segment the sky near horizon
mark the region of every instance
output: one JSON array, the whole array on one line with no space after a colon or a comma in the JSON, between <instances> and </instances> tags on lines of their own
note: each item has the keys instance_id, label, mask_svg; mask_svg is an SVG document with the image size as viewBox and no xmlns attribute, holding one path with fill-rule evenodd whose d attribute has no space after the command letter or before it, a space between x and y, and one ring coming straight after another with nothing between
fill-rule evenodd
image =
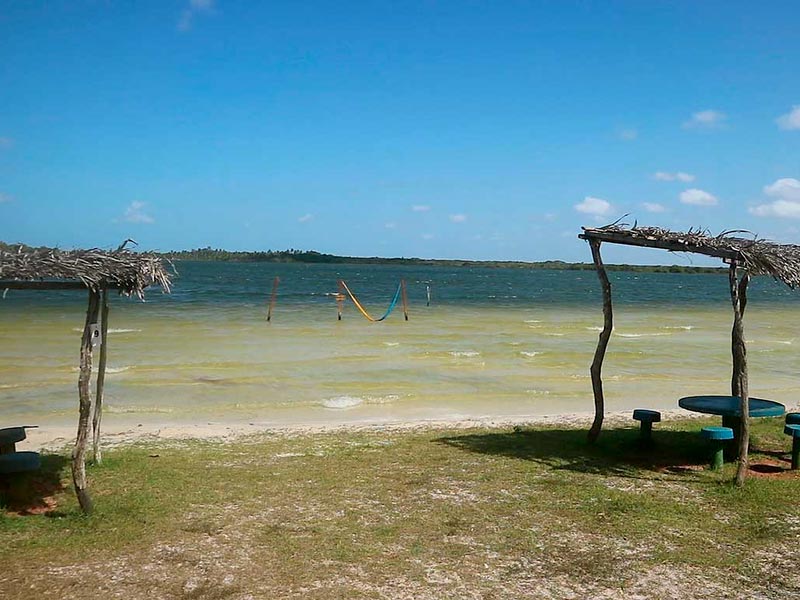
<instances>
[{"instance_id":1,"label":"sky near horizon","mask_svg":"<svg viewBox=\"0 0 800 600\"><path fill-rule=\"evenodd\" d=\"M779 242L800 243L800 8L796 1L436 2L252 2L225 0L99 1L42 2L18 0L0 5L0 240L63 247L113 247L131 237L144 249L168 250L210 246L234 250L309 249L342 255L515 260L591 260L585 243L576 239L582 225L599 225L618 220L671 228L744 229ZM701 259L644 249L607 249L608 262L707 264Z\"/></svg>"}]
</instances>

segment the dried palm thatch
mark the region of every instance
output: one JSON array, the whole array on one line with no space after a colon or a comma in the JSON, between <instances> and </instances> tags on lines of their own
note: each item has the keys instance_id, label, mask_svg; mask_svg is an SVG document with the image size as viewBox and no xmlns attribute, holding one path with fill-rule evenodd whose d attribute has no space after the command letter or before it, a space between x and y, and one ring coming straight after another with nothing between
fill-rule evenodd
<instances>
[{"instance_id":1,"label":"dried palm thatch","mask_svg":"<svg viewBox=\"0 0 800 600\"><path fill-rule=\"evenodd\" d=\"M23 246L6 251L0 250L0 280L12 281L79 282L94 291L110 288L118 289L121 294L143 298L145 288L152 285L160 285L165 292L169 292L171 280L161 257L150 253L136 253L125 249L124 245L114 251L95 249L66 251L46 248L31 249Z\"/></svg>"},{"instance_id":2,"label":"dried palm thatch","mask_svg":"<svg viewBox=\"0 0 800 600\"><path fill-rule=\"evenodd\" d=\"M729 261L735 260L752 275L768 275L793 288L800 287L800 245L780 244L758 238L754 236L750 239L733 235L752 233L742 230L726 231L714 236L707 230L691 229L687 232L678 232L656 227L630 227L625 224L614 223L603 227L595 228L584 227L580 238L621 244L659 248L671 251L697 253L720 258Z\"/></svg>"}]
</instances>

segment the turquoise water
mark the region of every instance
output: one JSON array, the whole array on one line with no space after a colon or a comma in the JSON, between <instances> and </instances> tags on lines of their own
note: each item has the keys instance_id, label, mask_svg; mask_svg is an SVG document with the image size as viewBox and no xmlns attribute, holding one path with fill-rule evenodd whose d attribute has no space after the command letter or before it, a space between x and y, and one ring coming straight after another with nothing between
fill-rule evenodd
<instances>
[{"instance_id":1,"label":"turquoise water","mask_svg":"<svg viewBox=\"0 0 800 600\"><path fill-rule=\"evenodd\" d=\"M549 414L592 410L592 395L588 372L602 320L599 285L593 271L532 271L517 269L376 266L180 263L172 295L151 289L145 303L125 298L112 298L105 418L128 422L254 421L275 424ZM610 410L644 406L674 409L679 396L729 391L731 309L725 275L612 273L616 322L603 373ZM8 422L73 423L76 415L78 349L85 308L83 292L10 292L0 304L0 410ZM753 282L745 323L751 371L751 393L795 405L799 399L800 294L761 277ZM334 294L338 278L343 278L369 311L378 316L386 309L402 277L408 284L410 319L406 323L399 308L383 323L369 323L347 302L342 321L337 321ZM272 323L264 319L273 277L282 278ZM432 306L426 307L426 284L431 287Z\"/></svg>"}]
</instances>

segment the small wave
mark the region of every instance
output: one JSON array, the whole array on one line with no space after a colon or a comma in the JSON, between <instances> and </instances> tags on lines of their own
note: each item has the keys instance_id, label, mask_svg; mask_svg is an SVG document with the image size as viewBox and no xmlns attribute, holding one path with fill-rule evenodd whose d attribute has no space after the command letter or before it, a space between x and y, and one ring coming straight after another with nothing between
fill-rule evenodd
<instances>
[{"instance_id":1,"label":"small wave","mask_svg":"<svg viewBox=\"0 0 800 600\"><path fill-rule=\"evenodd\" d=\"M106 412L117 414L127 414L150 413L172 413L173 409L168 407L156 406L124 406L126 405L119 406L106 404L103 409Z\"/></svg>"},{"instance_id":2,"label":"small wave","mask_svg":"<svg viewBox=\"0 0 800 600\"><path fill-rule=\"evenodd\" d=\"M339 396L337 397L329 398L322 401L321 403L325 408L338 409L345 409L354 407L363 404L364 400L363 398L350 396Z\"/></svg>"},{"instance_id":3,"label":"small wave","mask_svg":"<svg viewBox=\"0 0 800 600\"><path fill-rule=\"evenodd\" d=\"M544 335L552 337L562 337L566 335L563 333L554 333L550 332L552 333L545 333Z\"/></svg>"},{"instance_id":4,"label":"small wave","mask_svg":"<svg viewBox=\"0 0 800 600\"><path fill-rule=\"evenodd\" d=\"M543 322L541 320L533 319L527 319L529 320L525 320L524 322L529 324L534 323L539 323Z\"/></svg>"},{"instance_id":5,"label":"small wave","mask_svg":"<svg viewBox=\"0 0 800 600\"><path fill-rule=\"evenodd\" d=\"M541 354L541 352L533 351L522 351L518 354L525 357L532 358Z\"/></svg>"},{"instance_id":6,"label":"small wave","mask_svg":"<svg viewBox=\"0 0 800 600\"><path fill-rule=\"evenodd\" d=\"M682 326L666 326L662 327L662 329L671 330L684 330L688 331L692 330L696 327L695 326L689 325L686 325Z\"/></svg>"},{"instance_id":7,"label":"small wave","mask_svg":"<svg viewBox=\"0 0 800 600\"><path fill-rule=\"evenodd\" d=\"M383 342L384 345L388 347L395 347L400 345L399 342Z\"/></svg>"},{"instance_id":8,"label":"small wave","mask_svg":"<svg viewBox=\"0 0 800 600\"><path fill-rule=\"evenodd\" d=\"M792 345L794 340L794 339L790 340L776 340L776 343L786 345Z\"/></svg>"},{"instance_id":9,"label":"small wave","mask_svg":"<svg viewBox=\"0 0 800 600\"><path fill-rule=\"evenodd\" d=\"M549 395L551 391L547 390L532 389L528 389L524 391L526 394L535 395Z\"/></svg>"},{"instance_id":10,"label":"small wave","mask_svg":"<svg viewBox=\"0 0 800 600\"><path fill-rule=\"evenodd\" d=\"M129 366L127 366L113 367L107 366L106 369L106 373L113 374L121 373L129 370L133 367Z\"/></svg>"},{"instance_id":11,"label":"small wave","mask_svg":"<svg viewBox=\"0 0 800 600\"><path fill-rule=\"evenodd\" d=\"M655 337L667 336L672 335L669 333L616 333L617 337L630 338Z\"/></svg>"},{"instance_id":12,"label":"small wave","mask_svg":"<svg viewBox=\"0 0 800 600\"><path fill-rule=\"evenodd\" d=\"M586 327L586 330L593 331L599 331L597 332L603 331L604 328L600 326L593 326L591 327Z\"/></svg>"},{"instance_id":13,"label":"small wave","mask_svg":"<svg viewBox=\"0 0 800 600\"><path fill-rule=\"evenodd\" d=\"M110 328L107 333L129 333L142 332L142 329L124 328Z\"/></svg>"},{"instance_id":14,"label":"small wave","mask_svg":"<svg viewBox=\"0 0 800 600\"><path fill-rule=\"evenodd\" d=\"M453 357L464 358L472 358L480 356L480 352L474 351L452 351L448 353Z\"/></svg>"}]
</instances>

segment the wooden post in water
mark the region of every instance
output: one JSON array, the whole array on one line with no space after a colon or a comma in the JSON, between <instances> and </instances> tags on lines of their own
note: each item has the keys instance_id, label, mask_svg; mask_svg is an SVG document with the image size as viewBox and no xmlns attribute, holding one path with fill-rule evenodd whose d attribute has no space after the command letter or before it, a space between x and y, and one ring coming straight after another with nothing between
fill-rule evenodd
<instances>
[{"instance_id":1,"label":"wooden post in water","mask_svg":"<svg viewBox=\"0 0 800 600\"><path fill-rule=\"evenodd\" d=\"M267 317L267 322L271 322L272 313L276 302L278 286L280 282L279 277L276 276L273 281L272 290L269 305Z\"/></svg>"},{"instance_id":2,"label":"wooden post in water","mask_svg":"<svg viewBox=\"0 0 800 600\"><path fill-rule=\"evenodd\" d=\"M431 302L431 289L429 284L426 284L426 306L429 307Z\"/></svg>"},{"instance_id":3,"label":"wooden post in water","mask_svg":"<svg viewBox=\"0 0 800 600\"><path fill-rule=\"evenodd\" d=\"M337 284L338 286L338 290L336 295L337 311L337 320L341 321L345 296L344 295L344 288L342 280L338 280Z\"/></svg>"},{"instance_id":4,"label":"wooden post in water","mask_svg":"<svg viewBox=\"0 0 800 600\"><path fill-rule=\"evenodd\" d=\"M78 381L79 403L79 419L75 446L72 455L72 477L77 498L82 511L87 514L92 512L93 504L87 488L85 462L88 439L92 405L90 384L92 368L92 335L97 323L100 301L100 295L98 291L90 289L89 292L87 313L81 341L79 376Z\"/></svg>"},{"instance_id":5,"label":"wooden post in water","mask_svg":"<svg viewBox=\"0 0 800 600\"><path fill-rule=\"evenodd\" d=\"M737 433L738 445L738 463L735 481L737 486L743 485L746 478L749 464L748 452L749 448L749 387L746 348L743 326L743 315L746 304L746 291L749 280L749 274L743 274L741 281L737 281L737 270L738 262L733 258L729 270L729 283L734 316L731 341L733 369L732 380L732 394L740 397L740 429Z\"/></svg>"},{"instance_id":6,"label":"wooden post in water","mask_svg":"<svg viewBox=\"0 0 800 600\"><path fill-rule=\"evenodd\" d=\"M611 285L601 258L600 248L601 242L594 239L589 239L593 260L602 286L604 326L599 335L598 343L590 370L594 397L595 409L594 420L589 432L588 437L590 443L595 442L600 433L604 418L604 398L601 374L602 366L606 350L613 327L613 317L611 291Z\"/></svg>"},{"instance_id":7,"label":"wooden post in water","mask_svg":"<svg viewBox=\"0 0 800 600\"><path fill-rule=\"evenodd\" d=\"M408 316L408 304L406 287L406 283L403 278L401 281L401 295L403 307L405 321L408 321L409 317Z\"/></svg>"},{"instance_id":8,"label":"wooden post in water","mask_svg":"<svg viewBox=\"0 0 800 600\"><path fill-rule=\"evenodd\" d=\"M102 458L100 443L100 429L101 425L104 385L107 361L108 337L108 317L109 313L108 296L108 289L104 288L102 292L101 323L101 330L100 351L92 425L93 439L93 459L96 464L101 464Z\"/></svg>"}]
</instances>

